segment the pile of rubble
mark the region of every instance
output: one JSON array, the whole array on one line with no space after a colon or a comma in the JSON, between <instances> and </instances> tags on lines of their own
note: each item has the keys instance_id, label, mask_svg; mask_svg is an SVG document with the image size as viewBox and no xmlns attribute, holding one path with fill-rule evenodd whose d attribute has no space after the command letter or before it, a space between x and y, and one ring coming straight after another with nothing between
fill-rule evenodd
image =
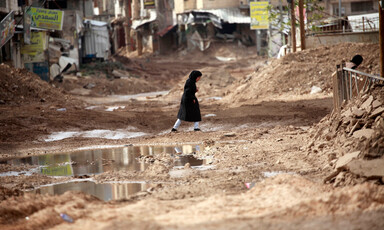
<instances>
[{"instance_id":1,"label":"pile of rubble","mask_svg":"<svg viewBox=\"0 0 384 230\"><path fill-rule=\"evenodd\" d=\"M294 53L290 53L280 59L271 59L270 64L260 65L255 66L255 71L237 82L231 84L226 95L222 100L229 103L240 102L252 102L256 99L264 100L273 97L285 95L287 96L294 95L300 95L317 93L321 92L326 93L332 93L332 74L336 69L336 65L343 61L349 61L354 55L358 54L362 55L364 59L358 70L366 73L377 74L380 72L378 44L356 43L343 43L335 45L327 46L310 49ZM318 89L314 93L313 89Z\"/></svg>"},{"instance_id":2,"label":"pile of rubble","mask_svg":"<svg viewBox=\"0 0 384 230\"><path fill-rule=\"evenodd\" d=\"M334 112L322 119L318 125L311 131L311 136L314 141L308 145L308 150L314 153L323 153L328 154L329 166L333 167L334 172L325 179L325 182L334 183L335 186L354 184L368 180L373 180L383 184L384 172L384 94L384 87L377 85L368 93L351 101L341 109L340 113Z\"/></svg>"},{"instance_id":3,"label":"pile of rubble","mask_svg":"<svg viewBox=\"0 0 384 230\"><path fill-rule=\"evenodd\" d=\"M55 88L47 82L41 80L39 76L35 74L30 72L26 69L16 69L12 67L5 64L0 64L0 104L17 105L28 103L33 101L38 102L55 101L60 102L64 102L70 99L70 95L65 95L62 91Z\"/></svg>"}]
</instances>

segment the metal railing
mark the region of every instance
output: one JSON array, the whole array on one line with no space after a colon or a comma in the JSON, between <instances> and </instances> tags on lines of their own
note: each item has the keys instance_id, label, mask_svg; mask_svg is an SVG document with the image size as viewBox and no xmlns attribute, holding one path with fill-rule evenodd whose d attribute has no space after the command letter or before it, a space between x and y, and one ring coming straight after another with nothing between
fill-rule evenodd
<instances>
[{"instance_id":1,"label":"metal railing","mask_svg":"<svg viewBox=\"0 0 384 230\"><path fill-rule=\"evenodd\" d=\"M307 31L307 35L331 34L334 33L343 33L366 32L371 32L379 30L379 17L364 17L364 16L359 19L352 20L344 19L336 19L319 24L310 26Z\"/></svg>"},{"instance_id":2,"label":"metal railing","mask_svg":"<svg viewBox=\"0 0 384 230\"><path fill-rule=\"evenodd\" d=\"M335 111L340 110L341 106L344 101L348 101L355 97L359 97L368 92L369 89L375 84L384 84L384 78L376 75L369 74L359 71L345 67L345 63L340 64L342 65L337 65L337 70L336 75L333 76L333 89L334 107Z\"/></svg>"}]
</instances>

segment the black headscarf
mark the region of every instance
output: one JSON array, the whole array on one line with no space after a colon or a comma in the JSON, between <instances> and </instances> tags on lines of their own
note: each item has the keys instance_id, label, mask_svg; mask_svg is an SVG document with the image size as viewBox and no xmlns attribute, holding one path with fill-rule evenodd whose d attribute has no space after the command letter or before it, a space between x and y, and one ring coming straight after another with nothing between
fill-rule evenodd
<instances>
[{"instance_id":1,"label":"black headscarf","mask_svg":"<svg viewBox=\"0 0 384 230\"><path fill-rule=\"evenodd\" d=\"M360 55L356 55L352 58L351 62L355 64L355 66L351 68L354 69L359 66L362 62L363 61L363 57Z\"/></svg>"},{"instance_id":2,"label":"black headscarf","mask_svg":"<svg viewBox=\"0 0 384 230\"><path fill-rule=\"evenodd\" d=\"M201 76L202 76L202 73L200 71L194 70L190 73L189 78L189 79L194 80L192 81L196 82L196 79Z\"/></svg>"}]
</instances>

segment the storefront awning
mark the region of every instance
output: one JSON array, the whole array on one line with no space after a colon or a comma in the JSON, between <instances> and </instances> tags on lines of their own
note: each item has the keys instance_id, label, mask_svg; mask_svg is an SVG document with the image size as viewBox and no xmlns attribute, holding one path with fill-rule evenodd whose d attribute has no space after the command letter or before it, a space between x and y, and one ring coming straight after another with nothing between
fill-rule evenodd
<instances>
[{"instance_id":1,"label":"storefront awning","mask_svg":"<svg viewBox=\"0 0 384 230\"><path fill-rule=\"evenodd\" d=\"M147 23L155 21L157 17L156 11L154 10L150 10L150 17L145 19L137 20L133 20L131 28L135 30L139 27Z\"/></svg>"},{"instance_id":2,"label":"storefront awning","mask_svg":"<svg viewBox=\"0 0 384 230\"><path fill-rule=\"evenodd\" d=\"M162 37L175 27L177 25L171 25L169 26L168 26L157 33L158 35Z\"/></svg>"},{"instance_id":3,"label":"storefront awning","mask_svg":"<svg viewBox=\"0 0 384 230\"><path fill-rule=\"evenodd\" d=\"M220 19L224 22L234 24L234 23L239 24L250 24L251 20L249 15L246 15L241 12L240 9L236 8L226 8L224 9L212 9L210 10L198 9L185 12L182 14L199 13L208 13L213 15Z\"/></svg>"}]
</instances>

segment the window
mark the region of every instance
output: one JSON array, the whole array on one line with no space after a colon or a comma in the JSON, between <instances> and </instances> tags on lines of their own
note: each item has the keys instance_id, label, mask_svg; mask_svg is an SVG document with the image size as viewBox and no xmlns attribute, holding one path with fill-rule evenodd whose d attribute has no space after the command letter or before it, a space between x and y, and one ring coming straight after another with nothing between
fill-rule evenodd
<instances>
[{"instance_id":1,"label":"window","mask_svg":"<svg viewBox=\"0 0 384 230\"><path fill-rule=\"evenodd\" d=\"M67 9L67 0L49 0L47 1L48 5L48 8L51 9Z\"/></svg>"},{"instance_id":2,"label":"window","mask_svg":"<svg viewBox=\"0 0 384 230\"><path fill-rule=\"evenodd\" d=\"M374 10L373 6L373 2L372 1L370 2L352 2L351 5L351 12L357 12L372 11Z\"/></svg>"},{"instance_id":3,"label":"window","mask_svg":"<svg viewBox=\"0 0 384 230\"><path fill-rule=\"evenodd\" d=\"M339 16L337 15L339 15L339 5L337 4L333 4L333 15ZM341 15L344 16L345 16L345 7L342 6L341 9Z\"/></svg>"},{"instance_id":4,"label":"window","mask_svg":"<svg viewBox=\"0 0 384 230\"><path fill-rule=\"evenodd\" d=\"M6 5L6 0L0 0L0 7L6 8L7 4Z\"/></svg>"}]
</instances>

